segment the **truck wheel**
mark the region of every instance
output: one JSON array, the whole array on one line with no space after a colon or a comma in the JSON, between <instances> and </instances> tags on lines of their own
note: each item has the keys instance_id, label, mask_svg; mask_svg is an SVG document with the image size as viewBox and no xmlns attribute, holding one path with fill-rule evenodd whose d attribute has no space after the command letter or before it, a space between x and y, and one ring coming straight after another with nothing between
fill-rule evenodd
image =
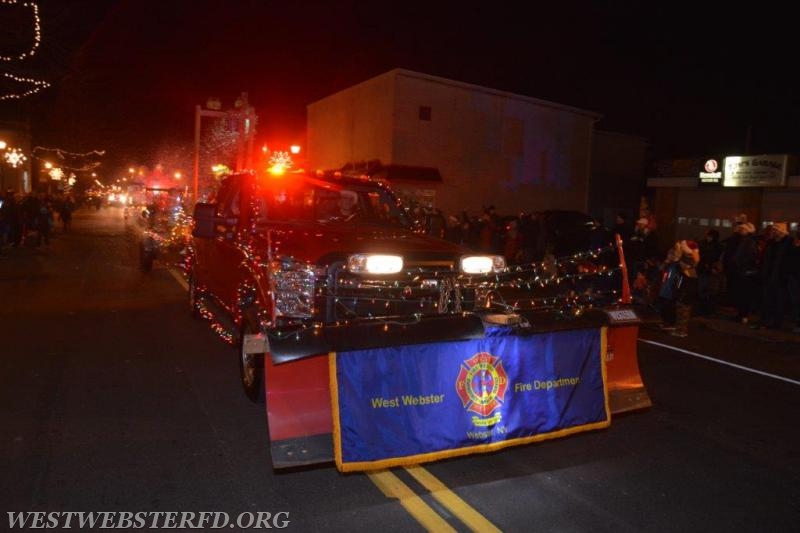
<instances>
[{"instance_id":1,"label":"truck wheel","mask_svg":"<svg viewBox=\"0 0 800 533\"><path fill-rule=\"evenodd\" d=\"M146 251L143 246L140 249L140 267L141 271L146 273L151 271L153 267L154 257L154 253L151 251Z\"/></svg>"},{"instance_id":2,"label":"truck wheel","mask_svg":"<svg viewBox=\"0 0 800 533\"><path fill-rule=\"evenodd\" d=\"M241 338L239 344L239 361L241 381L246 397L253 402L261 404L265 402L265 392L263 386L263 373L264 353L249 354L245 352L244 335L258 333L257 328L248 320L246 320L242 332Z\"/></svg>"}]
</instances>

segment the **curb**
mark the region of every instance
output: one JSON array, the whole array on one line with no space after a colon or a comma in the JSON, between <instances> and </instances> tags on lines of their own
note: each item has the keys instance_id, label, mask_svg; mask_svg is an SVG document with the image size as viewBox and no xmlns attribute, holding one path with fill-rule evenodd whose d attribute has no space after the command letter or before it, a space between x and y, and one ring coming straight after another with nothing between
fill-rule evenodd
<instances>
[{"instance_id":1,"label":"curb","mask_svg":"<svg viewBox=\"0 0 800 533\"><path fill-rule=\"evenodd\" d=\"M779 343L795 343L800 344L800 334L796 334L786 330L764 329L751 329L747 326L742 324L722 319L714 319L702 317L696 317L691 320L692 323L701 327L723 333L745 337L768 342Z\"/></svg>"}]
</instances>

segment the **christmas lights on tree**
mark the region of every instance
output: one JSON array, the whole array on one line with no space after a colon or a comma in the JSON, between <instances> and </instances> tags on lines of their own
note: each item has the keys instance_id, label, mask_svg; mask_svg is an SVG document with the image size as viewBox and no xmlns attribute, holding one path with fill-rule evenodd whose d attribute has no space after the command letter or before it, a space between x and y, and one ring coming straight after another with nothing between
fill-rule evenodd
<instances>
[{"instance_id":1,"label":"christmas lights on tree","mask_svg":"<svg viewBox=\"0 0 800 533\"><path fill-rule=\"evenodd\" d=\"M293 167L293 161L288 152L282 151L276 151L271 156L269 160L269 172L276 174L281 174Z\"/></svg>"}]
</instances>

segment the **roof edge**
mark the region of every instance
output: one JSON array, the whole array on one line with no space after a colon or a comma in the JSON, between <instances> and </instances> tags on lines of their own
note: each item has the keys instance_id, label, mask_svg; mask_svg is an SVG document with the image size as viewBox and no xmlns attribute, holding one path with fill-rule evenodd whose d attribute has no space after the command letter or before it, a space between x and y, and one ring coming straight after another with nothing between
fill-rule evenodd
<instances>
[{"instance_id":1,"label":"roof edge","mask_svg":"<svg viewBox=\"0 0 800 533\"><path fill-rule=\"evenodd\" d=\"M403 76L425 80L452 86L486 93L507 98L515 99L542 106L570 112L590 117L596 121L603 118L602 114L596 112L558 103L491 88L427 74L400 68L396 68L384 74L394 73L397 76Z\"/></svg>"}]
</instances>

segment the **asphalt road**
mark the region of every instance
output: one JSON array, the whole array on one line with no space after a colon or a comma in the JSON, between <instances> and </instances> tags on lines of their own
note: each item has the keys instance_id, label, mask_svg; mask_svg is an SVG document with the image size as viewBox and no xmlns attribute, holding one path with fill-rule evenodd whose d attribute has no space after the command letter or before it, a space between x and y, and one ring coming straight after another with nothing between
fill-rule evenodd
<instances>
[{"instance_id":1,"label":"asphalt road","mask_svg":"<svg viewBox=\"0 0 800 533\"><path fill-rule=\"evenodd\" d=\"M7 511L225 512L235 519L239 513L288 512L288 531L423 531L426 527L401 502L384 494L369 475L338 473L333 465L276 473L269 462L264 408L250 403L240 390L236 354L201 321L190 317L184 289L163 263L147 274L139 273L135 244L119 209L106 207L100 211L78 210L70 234L55 233L50 247L7 250L0 257L0 497L0 530L7 527ZM683 352L644 342L639 345L642 374L654 404L651 409L614 418L608 429L482 455L423 465L444 485L437 495L455 495L485 520L478 529L497 528L504 531L667 531L796 531L800 509L800 344L764 341L695 327L688 339L677 340L655 331L642 331L643 339L680 347ZM458 531L469 531L463 517L434 497L404 469L391 470L439 516L441 523ZM728 366L686 352L717 358L743 367Z\"/></svg>"}]
</instances>

